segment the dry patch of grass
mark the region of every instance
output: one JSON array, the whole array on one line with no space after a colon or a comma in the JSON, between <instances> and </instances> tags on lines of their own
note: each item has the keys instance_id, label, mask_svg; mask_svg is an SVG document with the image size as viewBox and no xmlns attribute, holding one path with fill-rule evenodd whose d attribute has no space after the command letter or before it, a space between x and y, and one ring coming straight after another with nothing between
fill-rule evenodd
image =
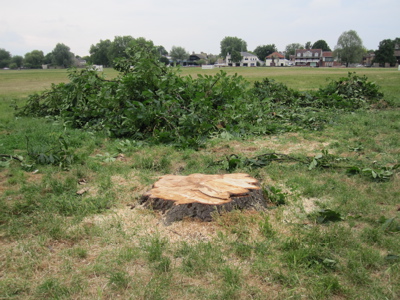
<instances>
[{"instance_id":1,"label":"dry patch of grass","mask_svg":"<svg viewBox=\"0 0 400 300\"><path fill-rule=\"evenodd\" d=\"M100 227L106 226L112 222L118 222L121 226L122 231L129 235L133 233L136 237L138 242L140 238L144 238L155 234L159 234L163 237L167 238L170 243L179 243L184 241L190 243L190 244L210 240L216 237L217 227L214 222L203 222L195 220L184 220L180 222L174 222L171 226L167 226L163 223L161 215L148 209L141 208L140 206L133 209L129 206L122 207L124 208L113 209L106 215L98 215L86 218L84 222L92 223Z\"/></svg>"},{"instance_id":2,"label":"dry patch of grass","mask_svg":"<svg viewBox=\"0 0 400 300\"><path fill-rule=\"evenodd\" d=\"M264 151L270 151L287 155L295 153L305 154L306 153L314 153L327 148L334 142L334 140L321 142L316 140L312 140L306 139L297 133L287 133L287 134L275 136L266 136L262 138L253 139L242 142L243 141L236 141L222 142L210 149L210 151L220 154L226 155L238 153L246 153L253 154L260 153Z\"/></svg>"}]
</instances>

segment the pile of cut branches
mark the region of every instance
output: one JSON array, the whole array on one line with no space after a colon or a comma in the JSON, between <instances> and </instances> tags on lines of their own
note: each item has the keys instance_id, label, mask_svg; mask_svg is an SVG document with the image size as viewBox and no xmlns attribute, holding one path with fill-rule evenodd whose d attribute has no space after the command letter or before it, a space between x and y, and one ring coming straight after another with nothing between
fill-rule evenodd
<instances>
[{"instance_id":1,"label":"pile of cut branches","mask_svg":"<svg viewBox=\"0 0 400 300\"><path fill-rule=\"evenodd\" d=\"M115 60L114 68L121 74L113 80L106 80L104 76L90 68L82 70L71 69L69 75L70 82L53 85L50 90L30 96L26 105L18 114L28 116L59 116L71 127L103 131L114 137L126 137L137 140L146 140L150 142L172 144L179 147L191 147L196 148L202 145L207 138L223 133L239 136L266 134L297 130L303 128L317 130L322 128L336 112L363 108L380 100L383 96L375 84L367 81L367 77L360 77L353 73L316 91L301 92L290 89L284 85L267 78L252 85L241 76L236 75L230 76L222 71L213 76L201 75L196 78L179 76L176 70L160 62L154 46L151 41L139 40L125 51L129 57Z\"/></svg>"}]
</instances>

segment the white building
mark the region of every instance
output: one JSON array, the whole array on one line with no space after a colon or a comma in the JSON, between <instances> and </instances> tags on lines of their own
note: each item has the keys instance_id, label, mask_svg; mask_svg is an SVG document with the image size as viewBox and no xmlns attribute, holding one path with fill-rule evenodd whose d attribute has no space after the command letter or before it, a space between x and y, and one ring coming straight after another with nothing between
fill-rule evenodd
<instances>
[{"instance_id":1,"label":"white building","mask_svg":"<svg viewBox=\"0 0 400 300\"><path fill-rule=\"evenodd\" d=\"M278 67L290 66L290 61L286 59L285 59L284 55L278 52L274 52L266 57L266 66L271 67L275 66Z\"/></svg>"},{"instance_id":2,"label":"white building","mask_svg":"<svg viewBox=\"0 0 400 300\"><path fill-rule=\"evenodd\" d=\"M242 59L241 61L237 63L233 63L231 60L231 55L228 53L226 57L226 65L231 66L238 66L251 67L255 67L257 66L257 62L261 64L262 63L258 58L256 55L246 52L240 52L241 57L242 55Z\"/></svg>"}]
</instances>

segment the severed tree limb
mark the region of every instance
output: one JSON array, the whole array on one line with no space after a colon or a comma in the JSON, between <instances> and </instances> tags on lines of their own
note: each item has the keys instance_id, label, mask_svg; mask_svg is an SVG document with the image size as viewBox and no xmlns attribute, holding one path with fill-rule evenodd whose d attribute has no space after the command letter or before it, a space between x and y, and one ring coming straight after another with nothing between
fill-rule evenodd
<instances>
[{"instance_id":1,"label":"severed tree limb","mask_svg":"<svg viewBox=\"0 0 400 300\"><path fill-rule=\"evenodd\" d=\"M0 157L8 158L18 160L16 161L22 162L24 161L20 158L16 156L5 154L0 154Z\"/></svg>"}]
</instances>

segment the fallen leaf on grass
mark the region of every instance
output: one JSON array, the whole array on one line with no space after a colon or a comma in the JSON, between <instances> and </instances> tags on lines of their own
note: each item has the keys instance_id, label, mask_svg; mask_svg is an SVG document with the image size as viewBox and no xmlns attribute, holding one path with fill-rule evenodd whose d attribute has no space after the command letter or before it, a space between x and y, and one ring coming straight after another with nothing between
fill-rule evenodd
<instances>
[{"instance_id":1,"label":"fallen leaf on grass","mask_svg":"<svg viewBox=\"0 0 400 300\"><path fill-rule=\"evenodd\" d=\"M76 192L76 194L81 195L87 192L88 190L89 192L89 188L84 188Z\"/></svg>"}]
</instances>

